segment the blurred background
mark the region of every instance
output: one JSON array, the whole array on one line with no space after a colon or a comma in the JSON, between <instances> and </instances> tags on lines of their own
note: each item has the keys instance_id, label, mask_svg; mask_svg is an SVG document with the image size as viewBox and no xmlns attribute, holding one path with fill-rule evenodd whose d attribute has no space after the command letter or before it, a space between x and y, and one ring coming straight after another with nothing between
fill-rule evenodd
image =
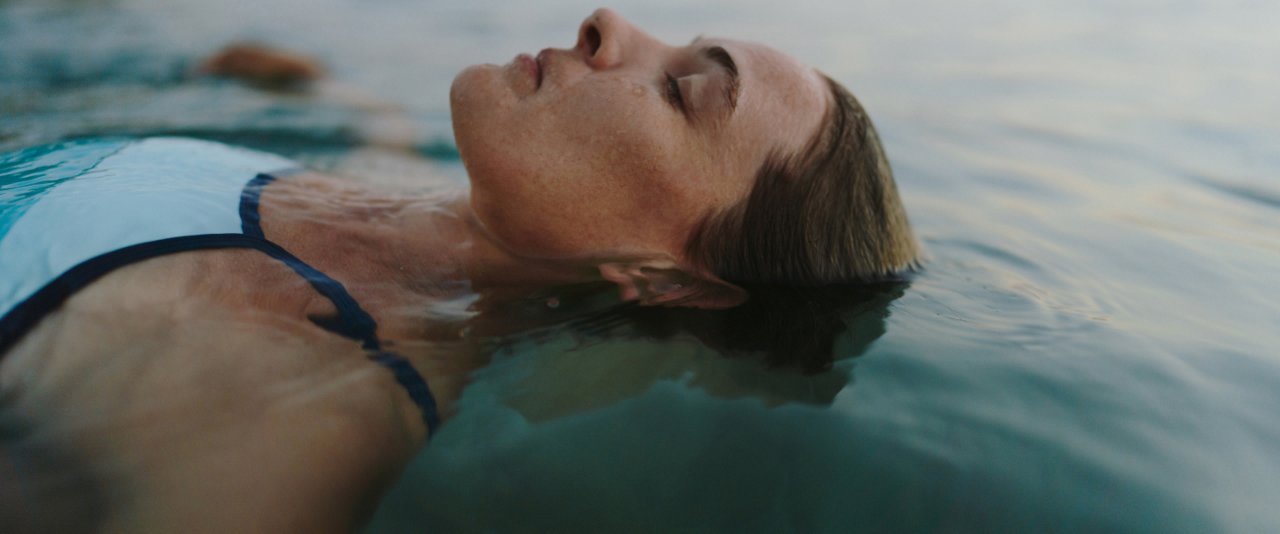
<instances>
[{"instance_id":1,"label":"blurred background","mask_svg":"<svg viewBox=\"0 0 1280 534\"><path fill-rule=\"evenodd\" d=\"M850 311L832 372L806 377L721 358L696 339L606 339L584 344L570 332L506 347L464 395L461 413L414 462L374 515L369 531L459 531L672 530L785 531L1023 530L1183 532L1280 530L1280 362L1280 3L1255 0L698 1L618 1L610 7L659 38L680 44L699 34L757 40L779 48L843 81L860 97L880 129L913 223L930 253L924 272L887 302ZM566 1L271 0L203 2L164 0L0 0L0 151L82 136L180 134L268 149L325 169L356 144L362 111L305 93L273 93L189 75L200 59L231 41L251 40L315 56L339 79L406 110L431 171L465 182L450 134L446 91L454 74L467 65L574 43L577 26L597 5Z\"/></svg>"}]
</instances>

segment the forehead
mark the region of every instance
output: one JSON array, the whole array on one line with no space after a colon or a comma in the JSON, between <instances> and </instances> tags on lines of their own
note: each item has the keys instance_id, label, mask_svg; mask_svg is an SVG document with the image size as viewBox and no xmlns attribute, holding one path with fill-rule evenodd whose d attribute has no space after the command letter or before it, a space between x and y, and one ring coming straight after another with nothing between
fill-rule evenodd
<instances>
[{"instance_id":1,"label":"forehead","mask_svg":"<svg viewBox=\"0 0 1280 534\"><path fill-rule=\"evenodd\" d=\"M740 80L738 107L731 121L729 132L741 149L759 153L761 148L765 150L778 149L790 154L798 152L818 134L831 99L825 81L816 70L775 49L758 43L725 39L700 39L695 46L719 45L726 49L733 58L738 68Z\"/></svg>"}]
</instances>

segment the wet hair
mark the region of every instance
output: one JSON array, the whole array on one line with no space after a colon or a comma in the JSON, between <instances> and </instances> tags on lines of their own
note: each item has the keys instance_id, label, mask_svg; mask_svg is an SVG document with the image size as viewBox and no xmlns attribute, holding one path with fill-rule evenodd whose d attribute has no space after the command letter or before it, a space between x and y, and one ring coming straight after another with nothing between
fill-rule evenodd
<instances>
[{"instance_id":1,"label":"wet hair","mask_svg":"<svg viewBox=\"0 0 1280 534\"><path fill-rule=\"evenodd\" d=\"M697 266L748 290L748 302L728 310L646 307L632 303L597 313L582 313L572 292L561 288L529 300L537 304L554 293L562 307L548 317L545 308L530 314L509 314L493 323L522 324L511 316L540 317L523 325L575 318L558 324L591 338L609 337L627 332L660 340L687 333L725 356L759 358L765 366L790 368L814 374L831 369L834 361L859 356L883 333L891 302L903 294L909 282L906 272L916 267L919 250L897 191L892 171L874 126L857 99L846 88L824 76L834 100L824 117L822 130L797 155L771 154L758 172L750 194L731 207L709 213L692 229L684 255Z\"/></svg>"},{"instance_id":2,"label":"wet hair","mask_svg":"<svg viewBox=\"0 0 1280 534\"><path fill-rule=\"evenodd\" d=\"M783 285L753 285L750 299L742 305L723 310L676 307L644 306L634 302L618 304L616 287L606 282L538 289L523 298L502 298L479 305L484 311L469 321L469 334L485 338L490 350L513 343L546 341L567 330L587 344L618 337L639 337L662 341L688 334L725 357L753 359L767 367L784 368L810 374L831 370L833 362L860 356L885 332L884 321L890 314L890 304L905 293L910 281L904 277L894 277L874 282L806 287Z\"/></svg>"},{"instance_id":3,"label":"wet hair","mask_svg":"<svg viewBox=\"0 0 1280 534\"><path fill-rule=\"evenodd\" d=\"M647 336L664 340L682 333L692 334L706 346L727 357L756 359L768 367L792 369L807 374L829 371L834 362L860 356L885 332L884 321L890 314L890 304L904 293L909 284L906 280L883 280L870 283L807 287L760 285L751 288L751 298L744 304L725 310L706 310L690 308L661 308L636 306L628 311L629 319Z\"/></svg>"},{"instance_id":4,"label":"wet hair","mask_svg":"<svg viewBox=\"0 0 1280 534\"><path fill-rule=\"evenodd\" d=\"M794 403L828 406L855 381L856 359L866 353L886 331L891 304L907 290L906 282L881 283L804 288L785 287L759 288L745 304L728 309L670 308L618 302L616 287L611 284L585 284L532 292L523 299L495 301L470 322L473 345L496 358L534 358L519 365L517 373L506 372L504 380L515 380L513 387L503 387L502 402L533 423L596 408L643 393L659 381L674 381L721 399L753 398L768 407Z\"/></svg>"},{"instance_id":5,"label":"wet hair","mask_svg":"<svg viewBox=\"0 0 1280 534\"><path fill-rule=\"evenodd\" d=\"M825 117L823 130L798 154L789 156L774 151L758 172L751 192L737 204L708 214L693 228L685 248L686 258L724 280L744 286L754 296L749 286L759 284L813 286L882 280L915 266L919 250L897 191L890 166L874 126L858 100L843 86L823 75L834 101Z\"/></svg>"}]
</instances>

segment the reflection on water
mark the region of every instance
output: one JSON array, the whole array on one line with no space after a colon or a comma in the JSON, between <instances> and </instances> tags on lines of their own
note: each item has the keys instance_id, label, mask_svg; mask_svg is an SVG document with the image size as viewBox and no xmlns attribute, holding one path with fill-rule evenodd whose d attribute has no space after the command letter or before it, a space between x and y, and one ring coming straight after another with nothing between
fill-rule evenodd
<instances>
[{"instance_id":1,"label":"reflection on water","mask_svg":"<svg viewBox=\"0 0 1280 534\"><path fill-rule=\"evenodd\" d=\"M684 317L673 326L614 315L577 330L553 328L510 341L465 393L460 414L413 463L372 520L371 530L637 530L828 531L860 530L1275 531L1280 525L1280 427L1271 412L1280 402L1280 227L1275 223L1280 202L1280 69L1280 4L1256 2L1067 1L779 2L711 0L697 3L624 1L615 6L635 22L676 43L701 33L758 39L777 45L850 84L877 120L915 226L931 254L926 269L908 286L855 306L839 319L849 328L835 337L833 368L811 376L717 355L726 344ZM418 129L418 150L436 159L427 171L465 180L451 147L446 97L450 75L471 62L504 62L516 53L569 44L585 8L564 3L513 6L492 0L465 3L273 0L249 5L123 0L112 2L0 2L0 149L77 136L179 132L256 146L332 169L355 140L360 112L322 98L257 92L240 86L190 79L185 71L198 57L232 39L256 39L317 55L339 76L407 108Z\"/></svg>"},{"instance_id":2,"label":"reflection on water","mask_svg":"<svg viewBox=\"0 0 1280 534\"><path fill-rule=\"evenodd\" d=\"M906 285L897 282L860 287L789 291L772 295L761 289L748 304L730 311L653 309L636 306L615 307L548 328L530 330L499 341L498 358L487 371L501 392L502 401L530 421L543 421L611 405L623 399L639 396L659 382L675 381L722 399L755 398L770 406L794 403L829 405L852 381L853 360L865 352L884 333L890 302L903 295ZM562 300L558 308L570 308L575 304Z\"/></svg>"}]
</instances>

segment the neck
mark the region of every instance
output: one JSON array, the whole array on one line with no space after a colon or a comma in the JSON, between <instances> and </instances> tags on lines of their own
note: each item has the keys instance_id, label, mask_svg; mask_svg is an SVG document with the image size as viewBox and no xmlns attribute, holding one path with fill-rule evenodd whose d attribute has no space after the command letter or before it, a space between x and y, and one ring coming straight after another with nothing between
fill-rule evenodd
<instances>
[{"instance_id":1,"label":"neck","mask_svg":"<svg viewBox=\"0 0 1280 534\"><path fill-rule=\"evenodd\" d=\"M472 371L486 364L489 353L475 343L483 336L521 329L520 314L502 314L504 305L518 303L551 286L578 284L601 279L593 263L525 259L504 248L475 217L466 194L459 192L432 195L384 190L308 173L277 182L265 191L261 207L265 234L314 267L339 281L378 323L378 334L383 341L396 343L397 351L429 380L442 414L447 417ZM462 332L471 331L480 337L471 337Z\"/></svg>"},{"instance_id":2,"label":"neck","mask_svg":"<svg viewBox=\"0 0 1280 534\"><path fill-rule=\"evenodd\" d=\"M559 285L570 285L601 280L594 263L586 260L552 260L523 257L513 253L508 249L485 228L472 211L467 198L462 197L452 207L452 211L465 225L465 242L459 250L459 257L463 258L466 274L472 287L477 293L511 291Z\"/></svg>"},{"instance_id":3,"label":"neck","mask_svg":"<svg viewBox=\"0 0 1280 534\"><path fill-rule=\"evenodd\" d=\"M381 191L315 175L306 175L270 193L279 210L276 227L266 229L285 245L326 272L353 286L371 285L438 299L451 299L470 293L489 295L523 294L550 286L578 284L600 280L596 267L589 261L535 259L515 255L489 233L473 213L467 193L458 191L427 195L408 195L395 191Z\"/></svg>"}]
</instances>

